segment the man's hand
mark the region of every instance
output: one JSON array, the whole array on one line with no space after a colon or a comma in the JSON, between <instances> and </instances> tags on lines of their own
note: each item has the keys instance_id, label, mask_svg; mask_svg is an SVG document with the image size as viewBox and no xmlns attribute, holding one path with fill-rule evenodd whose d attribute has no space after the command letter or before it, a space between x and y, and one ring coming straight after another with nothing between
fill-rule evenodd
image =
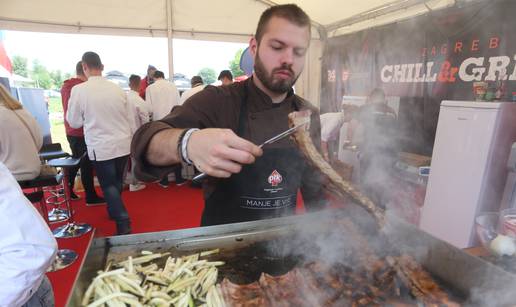
<instances>
[{"instance_id":1,"label":"man's hand","mask_svg":"<svg viewBox=\"0 0 516 307\"><path fill-rule=\"evenodd\" d=\"M261 156L263 152L261 148L254 144L244 139L239 137L232 131L228 129L222 129L210 128L193 132L189 139L187 149L189 158L199 170L211 176L226 178L235 173L239 173L242 168L242 164L249 164L254 163L256 157Z\"/></svg>"}]
</instances>

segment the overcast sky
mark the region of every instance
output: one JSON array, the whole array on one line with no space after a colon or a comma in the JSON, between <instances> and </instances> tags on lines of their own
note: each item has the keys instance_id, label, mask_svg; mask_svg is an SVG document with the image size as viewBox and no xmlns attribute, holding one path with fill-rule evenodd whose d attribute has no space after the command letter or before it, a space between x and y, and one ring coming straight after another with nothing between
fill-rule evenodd
<instances>
[{"instance_id":1,"label":"overcast sky","mask_svg":"<svg viewBox=\"0 0 516 307\"><path fill-rule=\"evenodd\" d=\"M28 58L30 68L33 59L37 59L50 70L60 70L64 72L74 73L75 65L85 51L94 51L99 54L107 72L113 70L117 70L127 74L135 73L140 75L144 75L149 64L153 65L164 72L168 79L167 38L131 37L110 36L102 35L68 34L57 34L32 32L4 31L4 45L9 56L19 55ZM197 74L199 70L205 67L213 68L217 73L221 70L229 68L229 63L234 57L237 50L246 48L247 44L201 41L174 39L174 69L176 73L182 73L190 77Z\"/></svg>"}]
</instances>

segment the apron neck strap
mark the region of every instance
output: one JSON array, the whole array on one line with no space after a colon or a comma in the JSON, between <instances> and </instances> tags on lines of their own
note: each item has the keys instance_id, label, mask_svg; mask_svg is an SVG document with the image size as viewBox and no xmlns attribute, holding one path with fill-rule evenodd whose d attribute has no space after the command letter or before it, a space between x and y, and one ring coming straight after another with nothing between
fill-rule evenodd
<instances>
[{"instance_id":1,"label":"apron neck strap","mask_svg":"<svg viewBox=\"0 0 516 307\"><path fill-rule=\"evenodd\" d=\"M240 108L238 124L237 133L238 136L242 136L244 134L246 125L247 124L248 106L247 100L249 95L248 96L249 88L250 84L246 84L244 87L241 103L241 107ZM251 79L250 82L254 82Z\"/></svg>"}]
</instances>

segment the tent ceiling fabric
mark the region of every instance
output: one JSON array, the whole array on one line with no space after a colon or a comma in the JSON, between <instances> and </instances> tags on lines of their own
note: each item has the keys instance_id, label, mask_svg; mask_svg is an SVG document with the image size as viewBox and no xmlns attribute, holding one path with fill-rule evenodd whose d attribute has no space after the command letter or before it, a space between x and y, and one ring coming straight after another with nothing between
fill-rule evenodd
<instances>
[{"instance_id":1,"label":"tent ceiling fabric","mask_svg":"<svg viewBox=\"0 0 516 307\"><path fill-rule=\"evenodd\" d=\"M296 3L306 11L315 23L325 26L331 25L388 4L401 4L415 0L394 0L390 1L380 0L275 0L200 0L194 1L184 0L46 0L0 0L0 29L66 33L78 33L145 36L166 36L167 28L166 1L172 1L172 27L174 37L246 42L254 32L257 22L262 11L272 4ZM349 26L330 32L330 36L344 33L381 23L391 22L398 17L406 17L427 11L427 7L419 5L417 9L405 10L387 17L359 23L360 27ZM455 0L426 0L428 7L435 9L453 4ZM318 31L314 29L314 38L318 38Z\"/></svg>"},{"instance_id":2,"label":"tent ceiling fabric","mask_svg":"<svg viewBox=\"0 0 516 307\"><path fill-rule=\"evenodd\" d=\"M171 25L173 38L180 38L234 42L248 42L255 30L260 14L268 7L275 4L296 3L313 19L312 42L307 54L305 69L296 83L296 92L318 106L320 98L321 59L324 48L324 38L348 33L410 17L452 5L457 1L481 1L478 0L309 0L125 0L0 0L0 30L37 31L41 32L95 34L138 36L156 36L167 37L167 8L170 3L172 8ZM169 39L169 70L173 72L172 57L172 40Z\"/></svg>"}]
</instances>

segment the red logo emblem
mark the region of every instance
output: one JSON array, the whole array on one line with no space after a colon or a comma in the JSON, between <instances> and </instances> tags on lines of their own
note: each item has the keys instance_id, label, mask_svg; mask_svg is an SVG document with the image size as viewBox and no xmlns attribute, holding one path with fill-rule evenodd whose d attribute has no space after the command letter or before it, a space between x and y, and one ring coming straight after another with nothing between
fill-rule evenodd
<instances>
[{"instance_id":1,"label":"red logo emblem","mask_svg":"<svg viewBox=\"0 0 516 307\"><path fill-rule=\"evenodd\" d=\"M273 187L277 186L281 183L283 178L282 177L280 173L275 170L274 170L268 178L268 183L270 183Z\"/></svg>"}]
</instances>

